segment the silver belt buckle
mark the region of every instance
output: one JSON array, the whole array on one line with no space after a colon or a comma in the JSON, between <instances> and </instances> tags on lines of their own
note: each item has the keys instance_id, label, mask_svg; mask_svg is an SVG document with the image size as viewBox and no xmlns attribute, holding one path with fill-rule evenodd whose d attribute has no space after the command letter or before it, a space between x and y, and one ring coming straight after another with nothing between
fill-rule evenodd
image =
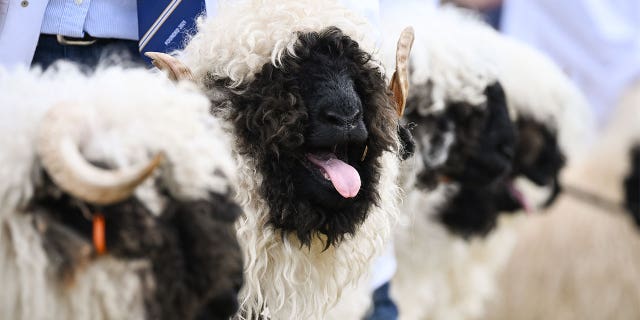
<instances>
[{"instance_id":1,"label":"silver belt buckle","mask_svg":"<svg viewBox=\"0 0 640 320\"><path fill-rule=\"evenodd\" d=\"M65 36L58 34L56 37L58 43L62 45L75 46L88 46L93 44L97 41L96 39L88 40L71 40L66 38Z\"/></svg>"}]
</instances>

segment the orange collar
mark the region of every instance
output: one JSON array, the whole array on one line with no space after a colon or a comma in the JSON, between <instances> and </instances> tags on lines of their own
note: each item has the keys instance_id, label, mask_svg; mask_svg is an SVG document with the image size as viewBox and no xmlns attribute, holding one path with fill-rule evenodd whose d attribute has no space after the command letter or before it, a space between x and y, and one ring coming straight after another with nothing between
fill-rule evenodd
<instances>
[{"instance_id":1,"label":"orange collar","mask_svg":"<svg viewBox=\"0 0 640 320\"><path fill-rule=\"evenodd\" d=\"M94 213L92 219L93 231L92 229L93 244L98 256L103 255L106 251L105 225L105 219L103 214L99 213Z\"/></svg>"}]
</instances>

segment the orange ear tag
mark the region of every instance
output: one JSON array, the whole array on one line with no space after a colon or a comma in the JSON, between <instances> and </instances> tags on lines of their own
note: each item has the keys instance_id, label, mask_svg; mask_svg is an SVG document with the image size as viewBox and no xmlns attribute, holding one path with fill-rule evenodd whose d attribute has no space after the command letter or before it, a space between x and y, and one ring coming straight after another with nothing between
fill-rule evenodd
<instances>
[{"instance_id":1,"label":"orange ear tag","mask_svg":"<svg viewBox=\"0 0 640 320\"><path fill-rule=\"evenodd\" d=\"M103 255L106 251L105 227L105 220L103 214L99 213L95 213L92 218L93 230L93 244L96 251L98 255Z\"/></svg>"}]
</instances>

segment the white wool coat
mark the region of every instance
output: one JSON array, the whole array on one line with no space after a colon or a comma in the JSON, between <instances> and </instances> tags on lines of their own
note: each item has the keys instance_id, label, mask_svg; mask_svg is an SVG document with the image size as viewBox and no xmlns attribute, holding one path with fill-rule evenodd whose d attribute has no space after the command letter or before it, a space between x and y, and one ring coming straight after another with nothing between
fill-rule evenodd
<instances>
[{"instance_id":1,"label":"white wool coat","mask_svg":"<svg viewBox=\"0 0 640 320\"><path fill-rule=\"evenodd\" d=\"M275 319L324 319L329 308L338 301L345 286L358 281L369 268L372 260L382 249L390 235L398 210L397 206L398 190L396 180L399 164L397 155L387 152L382 157L383 172L377 186L381 200L378 206L372 207L366 220L353 237L348 237L338 245L323 251L323 244L317 239L313 241L310 248L302 247L295 237L281 238L279 232L267 224L269 206L258 192L262 179L254 159L236 154L239 194L245 214L238 223L238 234L245 260L245 285L241 293L241 307L246 318L255 318L261 311ZM374 40L367 21L334 1L295 1L254 0L222 5L215 19L200 21L197 33L179 56L193 72L197 83L201 84L208 73L216 77L231 79L233 88L251 82L255 73L268 63L278 66L284 53L292 53L297 40L296 32L319 31L331 26L337 27L358 42L363 50L374 53Z\"/></svg>"},{"instance_id":2,"label":"white wool coat","mask_svg":"<svg viewBox=\"0 0 640 320\"><path fill-rule=\"evenodd\" d=\"M504 87L512 117L528 117L546 124L553 131L557 132L560 146L570 160L580 153L584 142L589 140L593 121L586 100L565 75L543 55L519 43L501 36L467 12L446 7L435 10L416 3L411 5L399 4L384 11L382 22L387 34L383 39L391 40L405 24L412 24L416 33L411 59L411 93L430 100L425 110L417 110L422 114L442 112L449 102L464 102L480 106L485 102L484 88L498 80ZM442 185L431 193L414 189L412 179L422 164L420 160L413 159L402 174L407 178L404 182L406 196L401 207L401 225L394 231L398 266L391 288L392 296L399 306L401 319L471 319L483 317L486 303L496 291L496 277L507 260L516 240L515 226L527 220L520 216L501 218L497 228L485 238L479 238L466 241L448 232L444 226L434 219L438 212L437 207L456 193L456 184ZM386 43L383 51L387 65L392 67L394 43ZM425 84L429 89L428 95L415 89L425 90ZM527 194L541 191L526 189Z\"/></svg>"},{"instance_id":3,"label":"white wool coat","mask_svg":"<svg viewBox=\"0 0 640 320\"><path fill-rule=\"evenodd\" d=\"M153 183L160 181L167 186L174 197L186 200L207 198L209 192L227 193L235 171L229 145L217 120L209 115L209 101L191 85L183 84L176 86L158 75L152 75L144 70L125 70L118 68L102 68L89 77L70 65L60 63L57 69L50 69L46 72L19 70L9 72L0 68L0 198L0 282L3 288L0 298L0 319L140 319L145 317L144 291L153 288L150 262L143 259L124 261L107 255L94 259L90 257L91 248L78 248L85 264L80 267L72 283L63 283L50 267L52 263L43 248L43 240L38 220L26 208L42 178L43 170L35 152L37 132L44 115L52 106L62 102L82 105L75 115L88 123L81 151L88 160L98 160L113 167L123 167L148 161L151 155L161 151L165 156L165 164L154 172L154 176L137 188L135 194L156 215L165 206ZM223 173L227 178L214 175L215 171Z\"/></svg>"}]
</instances>

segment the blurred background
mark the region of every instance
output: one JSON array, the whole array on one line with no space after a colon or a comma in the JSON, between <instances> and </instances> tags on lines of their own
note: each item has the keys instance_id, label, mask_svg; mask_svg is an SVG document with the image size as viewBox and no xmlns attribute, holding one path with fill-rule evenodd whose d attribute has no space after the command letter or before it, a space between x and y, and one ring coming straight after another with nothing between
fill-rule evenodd
<instances>
[{"instance_id":1,"label":"blurred background","mask_svg":"<svg viewBox=\"0 0 640 320\"><path fill-rule=\"evenodd\" d=\"M631 87L640 75L640 1L632 0L577 0L571 1L535 0L444 0L443 3L451 3L475 10L482 14L487 22L504 34L518 39L543 52L559 65L580 88L590 101L600 127L610 118L613 107L619 100L622 94Z\"/></svg>"}]
</instances>

